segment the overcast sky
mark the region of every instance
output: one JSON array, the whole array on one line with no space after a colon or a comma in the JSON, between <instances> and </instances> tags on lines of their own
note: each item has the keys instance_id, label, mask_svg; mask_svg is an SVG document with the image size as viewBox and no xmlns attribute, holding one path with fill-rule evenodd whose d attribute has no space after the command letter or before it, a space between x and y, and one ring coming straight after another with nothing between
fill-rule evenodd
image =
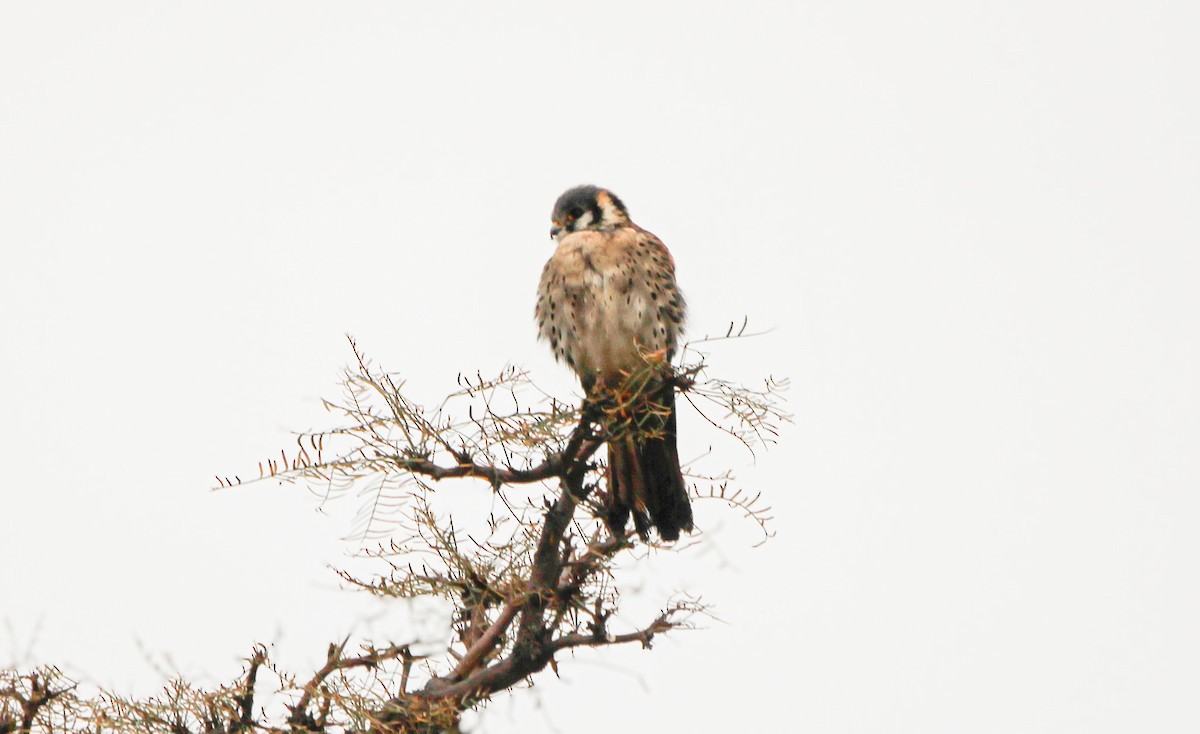
<instances>
[{"instance_id":1,"label":"overcast sky","mask_svg":"<svg viewBox=\"0 0 1200 734\"><path fill-rule=\"evenodd\" d=\"M323 506L302 490L261 485L211 494L213 474L247 473L301 430L329 425L318 399L336 396L339 369L350 361L346 333L430 402L453 387L455 374L519 365L565 396L574 382L535 339L532 310L554 198L579 182L609 186L674 251L695 337L748 318L767 335L713 349L712 373L737 380L789 376L794 423L758 462L684 415L683 453L734 472L775 507L777 538L756 549L752 530L709 504L696 510L708 533L684 563L659 557L631 574L647 611L676 589L704 595L723 620L643 650L588 651L560 665L563 680L495 701L474 723L481 732L739 731L856 733L1197 731L1200 645L1200 247L1200 6L1183 2L691 2L349 4L300 2L104 3L12 2L0 5L0 452L4 464L0 513L0 664L54 662L85 681L147 694L176 670L208 683L231 678L256 640L297 670L320 663L328 641L342 634L413 634L405 614L343 590L330 569L352 554L355 499Z\"/></svg>"}]
</instances>

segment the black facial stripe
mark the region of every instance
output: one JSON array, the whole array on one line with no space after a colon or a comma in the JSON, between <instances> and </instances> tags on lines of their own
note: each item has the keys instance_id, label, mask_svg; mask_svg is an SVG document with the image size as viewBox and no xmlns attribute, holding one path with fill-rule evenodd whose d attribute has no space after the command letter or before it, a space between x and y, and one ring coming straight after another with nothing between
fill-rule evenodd
<instances>
[{"instance_id":1,"label":"black facial stripe","mask_svg":"<svg viewBox=\"0 0 1200 734\"><path fill-rule=\"evenodd\" d=\"M568 231L576 231L579 219L586 212L591 212L593 220L589 226L598 228L604 220L604 212L598 200L601 191L605 191L616 210L619 212L618 219L629 217L624 203L612 193L592 185L585 185L572 188L563 193L556 202L553 210L552 219L561 222Z\"/></svg>"}]
</instances>

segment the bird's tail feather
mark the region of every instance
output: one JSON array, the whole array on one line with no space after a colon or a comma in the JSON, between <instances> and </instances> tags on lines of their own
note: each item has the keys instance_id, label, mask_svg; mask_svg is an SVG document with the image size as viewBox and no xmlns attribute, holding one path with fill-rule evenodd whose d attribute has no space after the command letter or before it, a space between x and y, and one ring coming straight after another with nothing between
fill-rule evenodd
<instances>
[{"instance_id":1,"label":"bird's tail feather","mask_svg":"<svg viewBox=\"0 0 1200 734\"><path fill-rule=\"evenodd\" d=\"M664 541L678 540L681 531L691 531L693 527L692 510L681 470L676 440L676 418L674 388L667 382L651 399L656 405L650 420L658 421L659 425L642 426L638 432L616 437L609 441L608 492L608 519L615 532L623 532L630 515L640 537L645 540L651 527L655 527Z\"/></svg>"}]
</instances>

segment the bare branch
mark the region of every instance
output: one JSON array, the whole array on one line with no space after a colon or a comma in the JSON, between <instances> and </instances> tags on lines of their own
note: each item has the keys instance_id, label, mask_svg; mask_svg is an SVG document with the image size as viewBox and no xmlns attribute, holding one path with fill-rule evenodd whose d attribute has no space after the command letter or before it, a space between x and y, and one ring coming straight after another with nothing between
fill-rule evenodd
<instances>
[{"instance_id":1,"label":"bare branch","mask_svg":"<svg viewBox=\"0 0 1200 734\"><path fill-rule=\"evenodd\" d=\"M361 529L377 546L362 552L380 569L367 579L339 571L346 584L386 598L436 597L453 605L448 639L383 645L363 644L357 655L346 655L349 638L330 644L320 668L301 676L276 668L262 645L254 647L238 679L210 690L172 679L156 696L133 700L105 691L84 699L57 669L43 668L28 674L0 671L0 734L28 734L86 730L91 734L249 734L253 731L405 734L456 731L460 713L557 665L556 654L588 648L637 643L649 649L656 636L691 627L690 616L706 611L698 601L674 602L644 628L610 632L619 610L622 559L637 560L647 547L676 553L703 542L702 534L685 543L649 542L630 531L613 534L605 510L608 488L602 448L607 441L662 438L664 408L649 396L669 382L714 427L754 451L777 440L779 424L788 420L778 398L787 381L768 378L754 390L707 376L704 361L671 371L660 355L648 355L645 369L634 370L618 384L594 386L578 408L547 396L523 371L509 367L493 377L459 375L457 391L426 408L399 377L377 369L352 338L353 364L344 374L342 399L324 403L340 426L296 435L296 444L260 463L260 479L306 483L323 502L352 493L362 498ZM755 494L736 487L727 468L709 474L688 465L691 498L715 500L754 523L770 538L770 508ZM439 504L445 482L457 479L485 480L495 500L491 512L449 514ZM259 683L264 670L278 677L278 694ZM742 323L716 340L735 339L747 332ZM221 488L242 483L240 477L216 479Z\"/></svg>"}]
</instances>

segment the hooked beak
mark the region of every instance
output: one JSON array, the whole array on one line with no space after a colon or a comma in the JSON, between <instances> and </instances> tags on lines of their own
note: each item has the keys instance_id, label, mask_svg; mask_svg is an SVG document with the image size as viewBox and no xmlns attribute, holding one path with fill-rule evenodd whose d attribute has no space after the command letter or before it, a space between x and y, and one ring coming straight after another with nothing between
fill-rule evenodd
<instances>
[{"instance_id":1,"label":"hooked beak","mask_svg":"<svg viewBox=\"0 0 1200 734\"><path fill-rule=\"evenodd\" d=\"M556 224L551 227L550 232L551 237L556 238L563 231L563 227Z\"/></svg>"}]
</instances>

